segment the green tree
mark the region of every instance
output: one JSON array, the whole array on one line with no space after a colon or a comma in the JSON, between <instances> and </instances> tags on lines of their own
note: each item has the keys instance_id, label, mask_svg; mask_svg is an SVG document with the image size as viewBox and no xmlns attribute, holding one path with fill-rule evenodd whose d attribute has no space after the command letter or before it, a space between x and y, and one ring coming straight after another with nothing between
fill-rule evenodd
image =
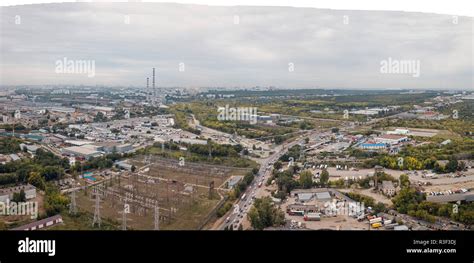
<instances>
[{"instance_id":1,"label":"green tree","mask_svg":"<svg viewBox=\"0 0 474 263\"><path fill-rule=\"evenodd\" d=\"M254 200L254 206L250 210L247 216L253 228L257 230L262 230L268 227L275 226L284 225L284 212L274 206L270 197L264 197L260 198Z\"/></svg>"},{"instance_id":2,"label":"green tree","mask_svg":"<svg viewBox=\"0 0 474 263\"><path fill-rule=\"evenodd\" d=\"M98 112L94 118L94 122L103 122L107 121L107 117L101 112Z\"/></svg>"},{"instance_id":3,"label":"green tree","mask_svg":"<svg viewBox=\"0 0 474 263\"><path fill-rule=\"evenodd\" d=\"M313 178L311 171L307 170L304 171L300 173L299 181L300 187L301 187L305 189L311 188L313 185L313 181L312 176Z\"/></svg>"},{"instance_id":4,"label":"green tree","mask_svg":"<svg viewBox=\"0 0 474 263\"><path fill-rule=\"evenodd\" d=\"M275 161L274 168L276 170L278 170L282 168L282 162L281 161L277 161L276 163Z\"/></svg>"},{"instance_id":5,"label":"green tree","mask_svg":"<svg viewBox=\"0 0 474 263\"><path fill-rule=\"evenodd\" d=\"M321 185L326 186L329 180L329 176L330 176L328 171L326 170L328 169L325 169L321 172L320 177L320 181Z\"/></svg>"},{"instance_id":6,"label":"green tree","mask_svg":"<svg viewBox=\"0 0 474 263\"><path fill-rule=\"evenodd\" d=\"M56 166L46 166L43 170L41 174L44 178L47 181L51 180L55 180L59 179L64 175L64 171L63 168Z\"/></svg>"},{"instance_id":7,"label":"green tree","mask_svg":"<svg viewBox=\"0 0 474 263\"><path fill-rule=\"evenodd\" d=\"M19 195L19 201L21 202L25 202L26 200L26 195L24 189L21 189Z\"/></svg>"},{"instance_id":8,"label":"green tree","mask_svg":"<svg viewBox=\"0 0 474 263\"><path fill-rule=\"evenodd\" d=\"M46 192L44 204L45 209L48 216L52 216L58 214L66 209L69 203L69 198L60 193L60 191L54 186L50 184L49 183L46 187L45 192Z\"/></svg>"},{"instance_id":9,"label":"green tree","mask_svg":"<svg viewBox=\"0 0 474 263\"><path fill-rule=\"evenodd\" d=\"M445 171L450 173L454 172L458 170L458 161L454 158L452 157L448 162L445 167Z\"/></svg>"},{"instance_id":10,"label":"green tree","mask_svg":"<svg viewBox=\"0 0 474 263\"><path fill-rule=\"evenodd\" d=\"M445 167L444 167L437 162L435 162L433 168L434 172L437 173L444 173L445 171Z\"/></svg>"},{"instance_id":11,"label":"green tree","mask_svg":"<svg viewBox=\"0 0 474 263\"><path fill-rule=\"evenodd\" d=\"M373 208L376 214L377 213L383 212L387 209L386 208L385 204L384 204L380 202L379 202L375 204Z\"/></svg>"},{"instance_id":12,"label":"green tree","mask_svg":"<svg viewBox=\"0 0 474 263\"><path fill-rule=\"evenodd\" d=\"M29 183L34 186L40 189L44 190L45 188L45 182L42 176L37 172L31 172L28 179L28 183Z\"/></svg>"},{"instance_id":13,"label":"green tree","mask_svg":"<svg viewBox=\"0 0 474 263\"><path fill-rule=\"evenodd\" d=\"M414 157L409 156L404 159L404 165L406 169L411 170L418 170L422 169L422 163L420 162Z\"/></svg>"},{"instance_id":14,"label":"green tree","mask_svg":"<svg viewBox=\"0 0 474 263\"><path fill-rule=\"evenodd\" d=\"M403 188L392 200L393 203L398 212L406 214L407 213L411 210L416 211L418 203L422 201L423 199L423 195L418 194L414 189L410 188Z\"/></svg>"},{"instance_id":15,"label":"green tree","mask_svg":"<svg viewBox=\"0 0 474 263\"><path fill-rule=\"evenodd\" d=\"M408 188L410 185L410 183L408 175L404 174L402 174L399 179L400 181L400 187L403 188Z\"/></svg>"},{"instance_id":16,"label":"green tree","mask_svg":"<svg viewBox=\"0 0 474 263\"><path fill-rule=\"evenodd\" d=\"M15 202L24 202L26 201L26 197L25 193L23 189L21 189L20 192L17 192L13 193L13 196L12 201Z\"/></svg>"},{"instance_id":17,"label":"green tree","mask_svg":"<svg viewBox=\"0 0 474 263\"><path fill-rule=\"evenodd\" d=\"M461 211L459 218L460 221L466 224L470 225L474 224L474 210L470 209L472 210Z\"/></svg>"}]
</instances>

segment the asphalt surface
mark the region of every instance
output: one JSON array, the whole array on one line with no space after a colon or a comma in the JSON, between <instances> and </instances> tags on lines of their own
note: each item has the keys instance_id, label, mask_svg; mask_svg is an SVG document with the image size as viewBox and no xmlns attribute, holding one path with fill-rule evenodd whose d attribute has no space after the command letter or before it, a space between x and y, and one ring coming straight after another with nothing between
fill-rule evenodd
<instances>
[{"instance_id":1,"label":"asphalt surface","mask_svg":"<svg viewBox=\"0 0 474 263\"><path fill-rule=\"evenodd\" d=\"M259 182L265 183L271 175L272 171L272 166L269 170L269 165L274 163L292 147L298 144L302 144L305 137L315 135L313 134L318 133L321 131L311 131L310 133L302 135L296 140L292 142L286 143L279 146L274 149L275 153L266 158L262 160L260 168L258 173L253 181L247 188L244 194L242 194L239 200L235 203L233 208L224 216L225 220L218 229L221 230L225 229L227 227L231 227L236 230L246 216L248 212L252 206L253 202L253 196L259 194L257 193L263 189L263 187L259 188L258 185ZM245 193L245 198L241 199L244 195Z\"/></svg>"}]
</instances>

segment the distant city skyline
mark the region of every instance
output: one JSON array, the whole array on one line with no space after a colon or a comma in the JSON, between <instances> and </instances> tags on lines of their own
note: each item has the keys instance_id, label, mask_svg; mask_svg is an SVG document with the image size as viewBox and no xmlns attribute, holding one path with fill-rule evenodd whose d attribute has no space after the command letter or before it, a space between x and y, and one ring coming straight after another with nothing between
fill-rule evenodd
<instances>
[{"instance_id":1,"label":"distant city skyline","mask_svg":"<svg viewBox=\"0 0 474 263\"><path fill-rule=\"evenodd\" d=\"M156 67L157 87L234 87L247 88L254 87L344 89L424 89L473 90L472 17L460 17L454 22L452 16L442 15L380 11L339 11L308 8L274 7L216 7L189 5L146 3L67 3L2 7L1 30L0 85L29 85L146 86L146 78L151 77L152 67ZM89 63L87 72L76 72L82 62ZM67 65L69 61L76 74L69 73ZM404 71L400 65L407 65Z\"/></svg>"}]
</instances>

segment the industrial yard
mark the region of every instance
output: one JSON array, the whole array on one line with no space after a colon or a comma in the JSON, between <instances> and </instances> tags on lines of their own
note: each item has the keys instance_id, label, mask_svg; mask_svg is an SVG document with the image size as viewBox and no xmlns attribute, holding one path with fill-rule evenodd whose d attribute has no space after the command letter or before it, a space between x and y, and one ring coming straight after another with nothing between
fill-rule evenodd
<instances>
[{"instance_id":1,"label":"industrial yard","mask_svg":"<svg viewBox=\"0 0 474 263\"><path fill-rule=\"evenodd\" d=\"M100 216L116 222L127 229L167 229L171 230L188 229L200 229L205 225L212 215L212 211L222 202L225 182L232 176L245 174L249 169L233 168L193 163L182 165L176 160L148 157L139 157L129 161L138 167L136 172L123 172L120 176L114 177L89 185L75 194L78 208L91 213L97 213L96 198L99 198L99 210ZM126 215L122 216L125 210Z\"/></svg>"}]
</instances>

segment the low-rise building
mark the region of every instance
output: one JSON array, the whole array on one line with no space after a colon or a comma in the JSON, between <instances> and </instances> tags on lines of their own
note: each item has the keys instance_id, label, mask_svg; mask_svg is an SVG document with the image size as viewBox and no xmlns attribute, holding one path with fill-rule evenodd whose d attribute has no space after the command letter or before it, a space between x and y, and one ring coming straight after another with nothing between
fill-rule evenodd
<instances>
[{"instance_id":1,"label":"low-rise building","mask_svg":"<svg viewBox=\"0 0 474 263\"><path fill-rule=\"evenodd\" d=\"M36 153L36 151L37 151L39 147L35 145L21 144L20 143L20 147L22 150L26 148L28 152L32 154Z\"/></svg>"},{"instance_id":2,"label":"low-rise building","mask_svg":"<svg viewBox=\"0 0 474 263\"><path fill-rule=\"evenodd\" d=\"M397 129L399 128L395 129L394 131L388 131L387 134L402 135L408 135L410 131L407 129Z\"/></svg>"},{"instance_id":3,"label":"low-rise building","mask_svg":"<svg viewBox=\"0 0 474 263\"><path fill-rule=\"evenodd\" d=\"M9 156L13 162L14 161L20 160L20 157L16 154L10 154Z\"/></svg>"},{"instance_id":4,"label":"low-rise building","mask_svg":"<svg viewBox=\"0 0 474 263\"><path fill-rule=\"evenodd\" d=\"M392 181L382 181L382 191L384 195L391 197L395 195L396 194L396 190L394 186Z\"/></svg>"},{"instance_id":5,"label":"low-rise building","mask_svg":"<svg viewBox=\"0 0 474 263\"><path fill-rule=\"evenodd\" d=\"M387 134L383 135L382 135L376 138L375 137L375 142L378 143L388 144L390 145L394 144L398 144L402 142L408 141L408 137L405 135Z\"/></svg>"},{"instance_id":6,"label":"low-rise building","mask_svg":"<svg viewBox=\"0 0 474 263\"><path fill-rule=\"evenodd\" d=\"M316 198L319 201L329 201L331 200L331 196L329 192L317 192L316 194L315 192Z\"/></svg>"},{"instance_id":7,"label":"low-rise building","mask_svg":"<svg viewBox=\"0 0 474 263\"><path fill-rule=\"evenodd\" d=\"M473 202L474 200L474 194L469 192L467 193L456 194L444 195L428 195L425 199L429 202L438 203L442 203L459 202L457 201L464 202Z\"/></svg>"},{"instance_id":8,"label":"low-rise building","mask_svg":"<svg viewBox=\"0 0 474 263\"><path fill-rule=\"evenodd\" d=\"M360 149L361 148L365 150L382 150L387 148L387 145L384 143L364 143L360 145Z\"/></svg>"},{"instance_id":9,"label":"low-rise building","mask_svg":"<svg viewBox=\"0 0 474 263\"><path fill-rule=\"evenodd\" d=\"M25 197L27 200L36 198L36 188L33 186L29 184L25 185L23 185L5 188L0 189L0 202L7 202L7 200L12 200L14 193L20 193L22 189L25 193Z\"/></svg>"},{"instance_id":10,"label":"low-rise building","mask_svg":"<svg viewBox=\"0 0 474 263\"><path fill-rule=\"evenodd\" d=\"M313 199L314 195L313 193L298 193L297 196L297 201L303 203L311 201Z\"/></svg>"},{"instance_id":11,"label":"low-rise building","mask_svg":"<svg viewBox=\"0 0 474 263\"><path fill-rule=\"evenodd\" d=\"M50 217L34 222L21 226L11 229L14 230L20 230L29 231L41 229L47 227L53 226L59 224L63 222L61 215L57 215Z\"/></svg>"},{"instance_id":12,"label":"low-rise building","mask_svg":"<svg viewBox=\"0 0 474 263\"><path fill-rule=\"evenodd\" d=\"M130 164L123 161L118 161L120 162L116 162L115 164L118 168L129 171L132 171L133 167L134 166Z\"/></svg>"},{"instance_id":13,"label":"low-rise building","mask_svg":"<svg viewBox=\"0 0 474 263\"><path fill-rule=\"evenodd\" d=\"M188 138L173 138L173 141L180 143L195 144L205 145L207 144L207 140L196 139Z\"/></svg>"},{"instance_id":14,"label":"low-rise building","mask_svg":"<svg viewBox=\"0 0 474 263\"><path fill-rule=\"evenodd\" d=\"M97 143L94 145L98 146L97 150L101 151L107 154L112 153L125 153L132 152L133 150L133 146L130 144L122 144L114 142L105 142L103 143Z\"/></svg>"},{"instance_id":15,"label":"low-rise building","mask_svg":"<svg viewBox=\"0 0 474 263\"><path fill-rule=\"evenodd\" d=\"M61 152L64 154L77 157L82 157L86 159L88 159L101 156L103 154L99 151L98 151L96 146L88 145L84 145L82 146L74 146L61 149Z\"/></svg>"}]
</instances>

